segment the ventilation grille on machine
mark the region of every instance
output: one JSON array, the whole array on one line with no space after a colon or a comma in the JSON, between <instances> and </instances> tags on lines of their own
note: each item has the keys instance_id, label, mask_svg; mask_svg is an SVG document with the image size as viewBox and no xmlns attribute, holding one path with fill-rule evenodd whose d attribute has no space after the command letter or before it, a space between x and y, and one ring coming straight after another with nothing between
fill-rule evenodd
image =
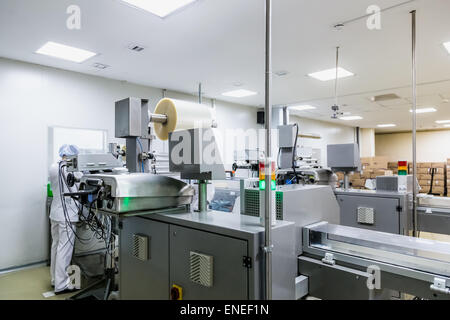
<instances>
[{"instance_id":1,"label":"ventilation grille on machine","mask_svg":"<svg viewBox=\"0 0 450 320\"><path fill-rule=\"evenodd\" d=\"M133 237L132 242L132 256L142 261L145 261L149 259L149 238L146 236L141 235L137 234L135 234L131 237Z\"/></svg>"},{"instance_id":2,"label":"ventilation grille on machine","mask_svg":"<svg viewBox=\"0 0 450 320\"><path fill-rule=\"evenodd\" d=\"M190 280L193 282L206 287L213 287L213 257L211 256L198 253L194 252L190 252Z\"/></svg>"},{"instance_id":3,"label":"ventilation grille on machine","mask_svg":"<svg viewBox=\"0 0 450 320\"><path fill-rule=\"evenodd\" d=\"M259 197L260 191L257 189L245 189L245 210L244 215L259 217L259 208L260 210L259 203L260 205ZM283 220L283 192L276 192L276 216L277 220Z\"/></svg>"},{"instance_id":4,"label":"ventilation grille on machine","mask_svg":"<svg viewBox=\"0 0 450 320\"><path fill-rule=\"evenodd\" d=\"M358 207L357 212L357 222L361 224L372 225L374 224L375 214L374 208L360 207Z\"/></svg>"}]
</instances>

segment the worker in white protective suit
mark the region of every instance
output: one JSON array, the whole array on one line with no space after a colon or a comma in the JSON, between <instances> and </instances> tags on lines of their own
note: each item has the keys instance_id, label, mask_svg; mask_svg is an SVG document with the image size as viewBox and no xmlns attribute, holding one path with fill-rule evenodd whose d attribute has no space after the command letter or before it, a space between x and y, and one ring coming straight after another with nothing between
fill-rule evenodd
<instances>
[{"instance_id":1,"label":"worker in white protective suit","mask_svg":"<svg viewBox=\"0 0 450 320\"><path fill-rule=\"evenodd\" d=\"M79 219L78 215L80 210L79 206L72 198L61 195L68 192L76 192L78 189L76 185L69 187L67 181L68 172L65 163L66 157L71 156L78 155L79 149L73 145L64 145L60 148L59 153L61 160L51 166L49 173L50 182L53 193L53 199L50 210L51 230L52 241L51 252L51 281L54 288L55 294L59 294L74 291L76 291L72 284L67 269L71 262L75 239L76 223ZM77 179L81 178L82 173L74 173Z\"/></svg>"}]
</instances>

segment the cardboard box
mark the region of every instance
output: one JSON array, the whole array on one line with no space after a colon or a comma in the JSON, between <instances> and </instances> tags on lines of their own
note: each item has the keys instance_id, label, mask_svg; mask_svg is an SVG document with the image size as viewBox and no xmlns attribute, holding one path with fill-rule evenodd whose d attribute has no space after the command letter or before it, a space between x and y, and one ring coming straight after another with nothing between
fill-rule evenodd
<instances>
[{"instance_id":1,"label":"cardboard box","mask_svg":"<svg viewBox=\"0 0 450 320\"><path fill-rule=\"evenodd\" d=\"M430 168L432 167L432 163L430 162L419 162L421 163L417 163L417 168Z\"/></svg>"},{"instance_id":2,"label":"cardboard box","mask_svg":"<svg viewBox=\"0 0 450 320\"><path fill-rule=\"evenodd\" d=\"M444 181L445 179L445 175L443 174L435 174L434 176L434 180L440 180ZM430 174L430 178L431 180L431 176Z\"/></svg>"},{"instance_id":3,"label":"cardboard box","mask_svg":"<svg viewBox=\"0 0 450 320\"><path fill-rule=\"evenodd\" d=\"M444 194L445 188L443 187L437 186L433 186L432 191L433 194L442 194L440 195Z\"/></svg>"},{"instance_id":4,"label":"cardboard box","mask_svg":"<svg viewBox=\"0 0 450 320\"><path fill-rule=\"evenodd\" d=\"M387 164L388 169L394 169L398 168L398 162L388 162L388 166Z\"/></svg>"},{"instance_id":5,"label":"cardboard box","mask_svg":"<svg viewBox=\"0 0 450 320\"><path fill-rule=\"evenodd\" d=\"M383 156L380 156L376 157L362 157L361 159L361 163L364 168L369 169L387 169L388 167L388 158Z\"/></svg>"},{"instance_id":6,"label":"cardboard box","mask_svg":"<svg viewBox=\"0 0 450 320\"><path fill-rule=\"evenodd\" d=\"M357 179L361 179L361 174L358 172L353 173L351 176L350 174L350 179L353 180Z\"/></svg>"},{"instance_id":7,"label":"cardboard box","mask_svg":"<svg viewBox=\"0 0 450 320\"><path fill-rule=\"evenodd\" d=\"M444 169L446 167L446 163L442 162L433 162L431 166L431 168L440 168Z\"/></svg>"},{"instance_id":8,"label":"cardboard box","mask_svg":"<svg viewBox=\"0 0 450 320\"><path fill-rule=\"evenodd\" d=\"M431 170L430 168L430 173L433 171L431 171L432 169L435 173L436 176L436 174L440 175L444 175L445 173L445 169L443 168L432 168Z\"/></svg>"},{"instance_id":9,"label":"cardboard box","mask_svg":"<svg viewBox=\"0 0 450 320\"><path fill-rule=\"evenodd\" d=\"M377 171L373 171L370 175L370 178L373 179L374 179L379 176L392 176L393 174L392 170L375 170Z\"/></svg>"},{"instance_id":10,"label":"cardboard box","mask_svg":"<svg viewBox=\"0 0 450 320\"><path fill-rule=\"evenodd\" d=\"M418 181L420 186L422 187L426 186L430 186L431 184L431 180L420 180Z\"/></svg>"},{"instance_id":11,"label":"cardboard box","mask_svg":"<svg viewBox=\"0 0 450 320\"><path fill-rule=\"evenodd\" d=\"M430 170L432 169L429 168L417 168L417 175L424 174L430 174ZM412 168L410 168L409 173L412 174L413 172Z\"/></svg>"},{"instance_id":12,"label":"cardboard box","mask_svg":"<svg viewBox=\"0 0 450 320\"><path fill-rule=\"evenodd\" d=\"M361 179L370 179L372 174L373 174L373 171L371 170L366 170L362 172L361 173Z\"/></svg>"},{"instance_id":13,"label":"cardboard box","mask_svg":"<svg viewBox=\"0 0 450 320\"><path fill-rule=\"evenodd\" d=\"M431 180L431 174L418 174L417 177L418 180Z\"/></svg>"},{"instance_id":14,"label":"cardboard box","mask_svg":"<svg viewBox=\"0 0 450 320\"><path fill-rule=\"evenodd\" d=\"M352 187L364 187L365 185L365 181L367 180L363 179L356 179L352 181Z\"/></svg>"}]
</instances>

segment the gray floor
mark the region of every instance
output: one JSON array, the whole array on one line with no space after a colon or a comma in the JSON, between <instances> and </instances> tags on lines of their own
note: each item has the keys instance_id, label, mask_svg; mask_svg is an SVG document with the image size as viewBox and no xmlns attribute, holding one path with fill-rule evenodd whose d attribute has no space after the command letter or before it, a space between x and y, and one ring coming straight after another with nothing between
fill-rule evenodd
<instances>
[{"instance_id":1,"label":"gray floor","mask_svg":"<svg viewBox=\"0 0 450 320\"><path fill-rule=\"evenodd\" d=\"M75 294L73 293L66 294L45 298L43 295L44 292L54 291L50 283L50 274L49 267L45 266L41 267L37 267L8 273L0 275L0 300L63 300Z\"/></svg>"}]
</instances>

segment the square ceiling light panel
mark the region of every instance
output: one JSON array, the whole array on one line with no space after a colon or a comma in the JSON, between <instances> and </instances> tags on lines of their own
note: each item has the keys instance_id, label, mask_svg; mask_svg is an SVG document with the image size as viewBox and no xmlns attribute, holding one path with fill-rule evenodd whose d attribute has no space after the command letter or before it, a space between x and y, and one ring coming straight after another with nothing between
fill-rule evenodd
<instances>
[{"instance_id":1,"label":"square ceiling light panel","mask_svg":"<svg viewBox=\"0 0 450 320\"><path fill-rule=\"evenodd\" d=\"M341 120L348 121L360 120L364 119L360 116L345 116L343 117L338 118Z\"/></svg>"},{"instance_id":2,"label":"square ceiling light panel","mask_svg":"<svg viewBox=\"0 0 450 320\"><path fill-rule=\"evenodd\" d=\"M36 52L36 53L74 62L81 63L97 55L96 53L89 51L69 46L49 41L45 44L39 49Z\"/></svg>"},{"instance_id":3,"label":"square ceiling light panel","mask_svg":"<svg viewBox=\"0 0 450 320\"><path fill-rule=\"evenodd\" d=\"M436 108L430 107L428 108L420 108L416 109L416 113L418 114L429 113L436 112L437 110ZM413 111L411 108L410 112L412 113Z\"/></svg>"},{"instance_id":4,"label":"square ceiling light panel","mask_svg":"<svg viewBox=\"0 0 450 320\"><path fill-rule=\"evenodd\" d=\"M317 72L309 74L308 75L308 76L316 79L322 81L328 81L336 79L336 68L326 70ZM340 67L339 66L337 74L338 78L344 78L353 76L355 75L351 72L347 70Z\"/></svg>"},{"instance_id":5,"label":"square ceiling light panel","mask_svg":"<svg viewBox=\"0 0 450 320\"><path fill-rule=\"evenodd\" d=\"M316 107L309 105L295 105L293 106L289 106L289 109L296 111L301 111L312 110L316 109Z\"/></svg>"},{"instance_id":6,"label":"square ceiling light panel","mask_svg":"<svg viewBox=\"0 0 450 320\"><path fill-rule=\"evenodd\" d=\"M178 10L198 0L122 0L122 1L131 5L134 7L141 9L156 15L161 18L164 18Z\"/></svg>"},{"instance_id":7,"label":"square ceiling light panel","mask_svg":"<svg viewBox=\"0 0 450 320\"><path fill-rule=\"evenodd\" d=\"M381 124L377 125L377 127L382 128L387 128L396 127L396 125L394 124Z\"/></svg>"},{"instance_id":8,"label":"square ceiling light panel","mask_svg":"<svg viewBox=\"0 0 450 320\"><path fill-rule=\"evenodd\" d=\"M256 92L255 92L243 89L238 89L240 90L235 90L223 93L222 95L225 96L229 97L240 98L256 95L258 93Z\"/></svg>"}]
</instances>

